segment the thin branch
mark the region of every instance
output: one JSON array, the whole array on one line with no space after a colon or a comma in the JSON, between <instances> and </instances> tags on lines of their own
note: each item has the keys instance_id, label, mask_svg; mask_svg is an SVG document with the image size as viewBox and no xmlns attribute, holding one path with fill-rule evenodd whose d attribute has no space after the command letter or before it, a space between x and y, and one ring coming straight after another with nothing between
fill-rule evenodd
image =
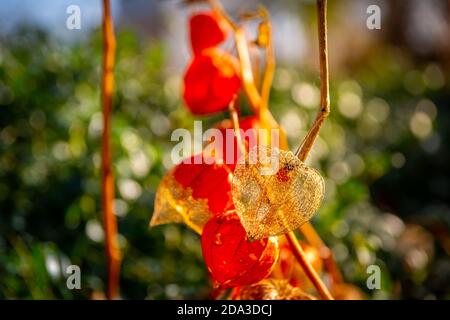
<instances>
[{"instance_id":1,"label":"thin branch","mask_svg":"<svg viewBox=\"0 0 450 320\"><path fill-rule=\"evenodd\" d=\"M275 62L272 43L270 24L268 24L268 35L266 51L266 68L260 95L257 89L252 71L248 45L244 30L233 22L226 13L218 1L214 0L208 0L215 12L227 22L233 30L235 34L236 45L241 66L241 75L244 86L244 90L253 109L263 121L273 127L281 128L273 117L268 109L268 102L275 66ZM319 21L319 33L321 53L321 83L325 80L326 85L321 85L321 111L317 117L319 124L317 130L314 125L310 132L311 137L304 140L311 145L310 149L319 131L321 124L329 112L328 83L328 69L327 54L326 31L326 12L325 14L326 2L318 0ZM305 271L306 274L323 298L329 300L333 299L325 285L307 259L294 233L292 232L286 234L295 256ZM239 147L245 149L240 134L238 116L233 102L229 108ZM287 148L287 144L282 146L283 150Z\"/></svg>"},{"instance_id":2,"label":"thin branch","mask_svg":"<svg viewBox=\"0 0 450 320\"><path fill-rule=\"evenodd\" d=\"M220 2L216 0L208 0L209 3L211 7L217 15L223 19L233 31L237 31L235 30L239 27L238 26L233 20L226 12Z\"/></svg>"},{"instance_id":3,"label":"thin branch","mask_svg":"<svg viewBox=\"0 0 450 320\"><path fill-rule=\"evenodd\" d=\"M329 84L328 59L327 28L327 0L317 0L318 26L319 48L320 74L320 107L314 123L303 141L298 148L296 154L301 161L305 161L319 133L321 127L324 121L330 113Z\"/></svg>"},{"instance_id":4,"label":"thin branch","mask_svg":"<svg viewBox=\"0 0 450 320\"><path fill-rule=\"evenodd\" d=\"M239 117L237 111L235 107L235 102L237 98L237 96L235 96L229 105L229 110L232 123L235 133L237 144L238 147L243 156L245 156L246 152L245 144L244 144L240 130L239 121Z\"/></svg>"},{"instance_id":5,"label":"thin branch","mask_svg":"<svg viewBox=\"0 0 450 320\"><path fill-rule=\"evenodd\" d=\"M323 241L310 222L306 222L303 226L300 227L300 231L304 236L307 242L316 248L319 252L321 258L324 262L326 270L328 271L331 277L334 284L341 283L343 282L343 277L334 259L333 255L331 251L328 247Z\"/></svg>"},{"instance_id":6,"label":"thin branch","mask_svg":"<svg viewBox=\"0 0 450 320\"><path fill-rule=\"evenodd\" d=\"M266 34L262 35L266 40L265 47L265 51L266 63L262 86L261 91L262 104L261 109L268 109L269 103L270 92L273 80L276 64L274 51L272 37L272 29L269 14L265 8L261 7L260 10L263 20L262 24L260 26L261 31Z\"/></svg>"},{"instance_id":7,"label":"thin branch","mask_svg":"<svg viewBox=\"0 0 450 320\"><path fill-rule=\"evenodd\" d=\"M101 91L103 118L102 146L101 151L102 160L101 164L102 172L102 195L103 221L105 233L105 250L107 261L107 298L112 299L117 298L119 293L119 279L121 255L117 240L117 222L113 211L114 189L114 179L111 162L111 143L110 139L111 131L111 121L112 99L114 87L114 75L113 73L116 47L110 4L109 0L103 0L103 65Z\"/></svg>"},{"instance_id":8,"label":"thin branch","mask_svg":"<svg viewBox=\"0 0 450 320\"><path fill-rule=\"evenodd\" d=\"M239 26L235 31L235 36L236 46L240 62L241 76L244 88L244 91L248 99L253 110L256 114L260 114L262 103L262 99L260 94L255 84L251 63L248 45L244 29Z\"/></svg>"},{"instance_id":9,"label":"thin branch","mask_svg":"<svg viewBox=\"0 0 450 320\"><path fill-rule=\"evenodd\" d=\"M306 274L317 290L323 299L330 300L334 300L329 291L315 270L309 262L294 233L290 232L286 234L287 238L295 256L302 267Z\"/></svg>"},{"instance_id":10,"label":"thin branch","mask_svg":"<svg viewBox=\"0 0 450 320\"><path fill-rule=\"evenodd\" d=\"M258 115L261 105L261 96L255 84L248 45L244 29L233 21L224 9L219 1L215 0L208 0L211 7L219 18L227 24L234 32L234 37L240 62L240 72L244 90L253 111Z\"/></svg>"},{"instance_id":11,"label":"thin branch","mask_svg":"<svg viewBox=\"0 0 450 320\"><path fill-rule=\"evenodd\" d=\"M320 129L324 121L330 113L329 84L328 57L327 30L327 0L317 0L318 27L319 47L320 75L321 86L320 87L320 107L314 123L306 136L298 148L296 154L301 161L305 161L310 152L313 145L320 131ZM317 233L312 225L308 222L299 229L308 241L319 250L328 270L332 276L333 282L338 283L342 282L342 276L335 262L332 254L330 250L325 244Z\"/></svg>"}]
</instances>

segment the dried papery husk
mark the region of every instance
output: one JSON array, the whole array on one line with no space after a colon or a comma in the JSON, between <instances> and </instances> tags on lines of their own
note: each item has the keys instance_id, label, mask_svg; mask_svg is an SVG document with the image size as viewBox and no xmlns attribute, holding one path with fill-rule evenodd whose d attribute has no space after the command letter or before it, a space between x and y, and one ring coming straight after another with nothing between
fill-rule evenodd
<instances>
[{"instance_id":1,"label":"dried papery husk","mask_svg":"<svg viewBox=\"0 0 450 320\"><path fill-rule=\"evenodd\" d=\"M201 234L203 227L210 218L214 215L234 208L231 199L231 180L232 174L230 169L226 165L219 163L214 163L200 155L191 157L191 163L181 163L167 173L163 178L158 187L155 198L154 212L150 224L152 226L170 223L184 223L198 233ZM196 158L203 163L195 164Z\"/></svg>"},{"instance_id":2,"label":"dried papery husk","mask_svg":"<svg viewBox=\"0 0 450 320\"><path fill-rule=\"evenodd\" d=\"M286 237L279 237L279 243L280 251L277 263L271 275L272 278L288 280L289 284L295 287L300 287L305 290L315 287L311 282L301 266L297 261L290 244L281 240ZM319 275L323 272L323 260L321 259L319 251L314 247L304 242L299 242L305 254L307 260Z\"/></svg>"},{"instance_id":3,"label":"dried papery husk","mask_svg":"<svg viewBox=\"0 0 450 320\"><path fill-rule=\"evenodd\" d=\"M265 146L252 148L244 163L240 163L235 167L232 185L232 193L234 205L244 227L250 239L259 239L283 234L296 229L311 219L320 206L324 193L324 181L318 171L308 167L291 152Z\"/></svg>"},{"instance_id":4,"label":"dried papery husk","mask_svg":"<svg viewBox=\"0 0 450 320\"><path fill-rule=\"evenodd\" d=\"M365 298L364 294L361 290L361 289L351 284L345 283L341 283L337 284L334 284L331 289L331 293L336 300L364 300Z\"/></svg>"},{"instance_id":5,"label":"dried papery husk","mask_svg":"<svg viewBox=\"0 0 450 320\"><path fill-rule=\"evenodd\" d=\"M294 287L289 284L287 280L271 279L265 279L258 283L249 286L241 287L237 296L237 300L317 300L314 296L308 294L299 288Z\"/></svg>"}]
</instances>

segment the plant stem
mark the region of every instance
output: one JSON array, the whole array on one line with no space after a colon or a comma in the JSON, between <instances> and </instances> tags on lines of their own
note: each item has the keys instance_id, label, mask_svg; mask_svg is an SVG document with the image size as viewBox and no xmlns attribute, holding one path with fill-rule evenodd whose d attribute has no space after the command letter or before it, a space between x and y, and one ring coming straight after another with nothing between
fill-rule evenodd
<instances>
[{"instance_id":1,"label":"plant stem","mask_svg":"<svg viewBox=\"0 0 450 320\"><path fill-rule=\"evenodd\" d=\"M240 73L244 91L248 99L253 112L258 114L261 108L262 100L255 83L253 74L248 45L244 29L235 23L223 8L220 2L216 0L208 0L208 2L218 17L223 21L233 30L235 41L240 63Z\"/></svg>"},{"instance_id":2,"label":"plant stem","mask_svg":"<svg viewBox=\"0 0 450 320\"><path fill-rule=\"evenodd\" d=\"M111 132L111 121L112 99L114 87L114 74L113 74L116 46L109 0L103 0L103 66L102 75L101 94L103 114L103 128L101 144L101 154L102 160L101 164L102 178L102 196L103 220L105 235L105 250L107 262L107 290L106 295L108 299L113 299L118 297L119 291L119 284L120 262L121 258L120 251L117 241L117 222L113 211L114 189L114 179L111 162L111 142L110 138Z\"/></svg>"},{"instance_id":3,"label":"plant stem","mask_svg":"<svg viewBox=\"0 0 450 320\"><path fill-rule=\"evenodd\" d=\"M233 20L226 12L220 2L216 0L208 0L209 3L211 7L217 15L223 19L234 32L238 27L236 23Z\"/></svg>"},{"instance_id":4,"label":"plant stem","mask_svg":"<svg viewBox=\"0 0 450 320\"><path fill-rule=\"evenodd\" d=\"M230 101L229 108L230 116L235 133L238 148L242 155L243 156L247 155L246 154L246 150L244 142L243 142L239 124L239 117L237 111L235 107L235 102L237 98L237 96L235 96L231 102Z\"/></svg>"},{"instance_id":5,"label":"plant stem","mask_svg":"<svg viewBox=\"0 0 450 320\"><path fill-rule=\"evenodd\" d=\"M236 46L240 62L241 78L243 83L244 91L248 99L253 110L256 114L260 114L262 103L262 99L260 93L259 93L255 83L252 69L249 51L244 29L239 27L234 31Z\"/></svg>"},{"instance_id":6,"label":"plant stem","mask_svg":"<svg viewBox=\"0 0 450 320\"><path fill-rule=\"evenodd\" d=\"M332 280L334 284L343 282L343 277L335 261L332 253L330 249L326 245L323 241L310 222L306 222L303 226L300 227L300 231L304 236L307 241L318 250L321 258L324 261L326 270L328 271L331 276Z\"/></svg>"},{"instance_id":7,"label":"plant stem","mask_svg":"<svg viewBox=\"0 0 450 320\"><path fill-rule=\"evenodd\" d=\"M270 22L267 13L264 17L268 26L268 39L266 51L266 68L260 95L256 86L252 70L247 41L245 35L244 30L233 22L223 9L219 2L215 0L209 0L214 11L228 23L235 33L235 38L241 69L241 76L243 83L245 92L252 108L261 120L263 117L263 122L270 124L271 127L281 128L268 110L268 103L275 65ZM309 152L319 132L320 127L329 112L327 39L326 38L326 0L322 1L318 0L319 30L320 64L321 86L321 107L315 123L309 134L304 141L299 147L296 155L299 155L302 146L307 146L304 150L305 158ZM286 234L295 256L309 278L323 298L329 300L333 299L325 285L307 259L294 233L290 232ZM238 147L245 150L245 148L239 132L239 122L237 113L233 101L229 106L231 118L238 142ZM321 243L321 247L329 250L318 236L312 226L308 223L316 236L316 244ZM287 149L287 143L283 143L282 149ZM284 134L281 140L285 141ZM303 156L299 156L302 161Z\"/></svg>"},{"instance_id":8,"label":"plant stem","mask_svg":"<svg viewBox=\"0 0 450 320\"><path fill-rule=\"evenodd\" d=\"M325 285L320 278L310 263L307 259L294 233L290 232L286 234L293 252L294 252L296 258L312 283L313 283L317 290L324 299L331 300L333 299L331 295ZM229 106L230 115L235 133L238 147L243 154L245 154L245 148L240 131L239 124L239 119L235 105L236 96L232 101ZM318 236L313 229L315 235ZM323 247L327 248L324 244ZM319 238L320 242L322 240Z\"/></svg>"},{"instance_id":9,"label":"plant stem","mask_svg":"<svg viewBox=\"0 0 450 320\"><path fill-rule=\"evenodd\" d=\"M330 112L329 76L328 71L328 53L327 30L327 0L317 0L318 31L319 37L319 51L320 73L320 108L315 120L310 130L297 150L296 155L301 161L305 161L318 135L323 123ZM303 251L297 240L294 233L290 232L287 237L291 246L297 250L294 253L301 264L304 265L304 269L322 297L329 299L333 299L327 288L323 284L318 277L314 269L309 265L305 263L305 259ZM301 228L302 232L309 237L309 241L314 241L319 250L328 249L309 223ZM335 272L333 276L336 280L342 280L340 273ZM334 263L331 270L338 270ZM332 259L331 252L328 256Z\"/></svg>"},{"instance_id":10,"label":"plant stem","mask_svg":"<svg viewBox=\"0 0 450 320\"><path fill-rule=\"evenodd\" d=\"M306 274L317 290L322 298L328 300L334 300L327 288L320 278L316 271L308 261L306 256L303 250L294 233L295 232L290 232L286 234L287 238L295 256L299 262Z\"/></svg>"},{"instance_id":11,"label":"plant stem","mask_svg":"<svg viewBox=\"0 0 450 320\"><path fill-rule=\"evenodd\" d=\"M320 107L314 123L306 136L298 148L296 154L301 161L305 161L319 133L321 127L324 121L330 113L329 84L328 59L327 28L327 0L317 0L318 27L319 47L320 75Z\"/></svg>"},{"instance_id":12,"label":"plant stem","mask_svg":"<svg viewBox=\"0 0 450 320\"><path fill-rule=\"evenodd\" d=\"M314 123L306 136L298 148L296 154L301 161L305 161L319 133L321 127L324 121L330 113L329 84L328 57L327 32L327 0L317 0L318 27L319 47L320 75L320 107ZM334 281L342 282L342 276L334 261L331 253L320 238L309 222L300 228L303 233L310 243L316 246L321 254L324 250L328 251L328 257L325 261L332 276ZM300 245L296 246L292 239L296 240L295 235L292 233L288 235L288 239L291 245L301 249ZM327 293L331 297L328 291L320 294L323 296ZM327 289L323 286L320 290ZM319 291L319 288L316 284L316 287Z\"/></svg>"},{"instance_id":13,"label":"plant stem","mask_svg":"<svg viewBox=\"0 0 450 320\"><path fill-rule=\"evenodd\" d=\"M261 8L260 11L262 16L264 20L262 25L267 33L265 36L267 36L267 41L265 49L266 64L265 69L261 91L262 104L261 109L268 109L269 103L270 92L273 80L276 65L272 37L272 29L269 14L265 8Z\"/></svg>"}]
</instances>

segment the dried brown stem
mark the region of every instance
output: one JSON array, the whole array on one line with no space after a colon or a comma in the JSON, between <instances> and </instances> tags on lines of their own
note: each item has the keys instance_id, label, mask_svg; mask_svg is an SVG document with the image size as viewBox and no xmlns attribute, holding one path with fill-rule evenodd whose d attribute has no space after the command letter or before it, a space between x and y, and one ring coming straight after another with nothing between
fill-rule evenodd
<instances>
[{"instance_id":1,"label":"dried brown stem","mask_svg":"<svg viewBox=\"0 0 450 320\"><path fill-rule=\"evenodd\" d=\"M321 127L324 121L330 113L329 84L328 59L327 30L327 0L317 0L318 25L319 47L320 73L320 78L321 84L320 91L321 95L320 102L320 107L316 119L308 133L297 150L296 154L301 161L305 161L310 152L313 145L319 133ZM343 279L342 275L334 260L332 253L319 236L312 225L308 222L299 229L310 244L316 247L319 251L328 271L332 278L334 283L341 283Z\"/></svg>"},{"instance_id":2,"label":"dried brown stem","mask_svg":"<svg viewBox=\"0 0 450 320\"><path fill-rule=\"evenodd\" d=\"M254 112L258 115L260 113L262 104L262 99L260 94L256 86L252 69L248 45L244 29L239 26L235 31L234 35L235 35L236 46L240 62L241 74L241 78L243 83L244 91Z\"/></svg>"},{"instance_id":3,"label":"dried brown stem","mask_svg":"<svg viewBox=\"0 0 450 320\"><path fill-rule=\"evenodd\" d=\"M217 15L223 19L223 21L225 21L234 32L238 27L238 26L233 20L226 12L220 2L216 0L208 0L209 3L211 7Z\"/></svg>"},{"instance_id":4,"label":"dried brown stem","mask_svg":"<svg viewBox=\"0 0 450 320\"><path fill-rule=\"evenodd\" d=\"M324 121L330 113L329 84L328 59L327 28L327 0L317 0L318 26L319 48L320 74L320 104L318 113L314 122L311 128L297 150L296 154L301 161L305 161L319 133L321 127Z\"/></svg>"},{"instance_id":5,"label":"dried brown stem","mask_svg":"<svg viewBox=\"0 0 450 320\"><path fill-rule=\"evenodd\" d=\"M270 124L271 127L277 127L281 129L273 117L268 109L268 103L275 65L270 24L268 17L267 12L262 12L268 28L268 35L266 51L266 69L264 75L261 93L258 91L253 74L247 41L244 30L233 22L223 9L219 2L215 0L209 0L214 11L228 23L231 28L233 29L240 63L242 82L243 80L244 90L252 108L264 122ZM327 45L326 41L326 1L318 0L319 26L321 73L321 108L314 124L304 141L300 146L296 154L303 160L301 154L308 154L318 134L321 125L329 112ZM324 299L331 300L333 299L325 285L307 259L294 233L291 232L286 234L295 256L310 280ZM240 137L238 116L233 102L230 106L230 111L231 117L240 148L245 148ZM287 142L282 147L283 149L287 148Z\"/></svg>"},{"instance_id":6,"label":"dried brown stem","mask_svg":"<svg viewBox=\"0 0 450 320\"><path fill-rule=\"evenodd\" d=\"M309 262L301 246L293 232L288 232L286 236L296 258L305 272L309 279L313 284L322 298L326 300L334 300L329 291L313 267Z\"/></svg>"},{"instance_id":7,"label":"dried brown stem","mask_svg":"<svg viewBox=\"0 0 450 320\"><path fill-rule=\"evenodd\" d=\"M265 48L266 64L265 69L261 91L262 104L261 109L268 109L269 103L270 92L273 80L276 64L273 45L272 36L272 31L269 14L267 10L261 7L260 11L262 15L264 20L262 25L265 30L267 39L267 43L265 44Z\"/></svg>"},{"instance_id":8,"label":"dried brown stem","mask_svg":"<svg viewBox=\"0 0 450 320\"><path fill-rule=\"evenodd\" d=\"M333 255L331 251L321 238L314 228L311 223L307 222L300 229L300 231L303 235L308 243L315 247L319 252L321 259L324 261L326 270L328 271L332 279L333 284L342 283L343 281L343 277L334 259Z\"/></svg>"},{"instance_id":9,"label":"dried brown stem","mask_svg":"<svg viewBox=\"0 0 450 320\"><path fill-rule=\"evenodd\" d=\"M215 0L207 0L218 17L222 19L233 31L237 50L240 62L240 73L244 91L249 101L251 107L254 112L258 114L261 106L261 97L255 84L253 72L250 57L249 49L244 29L233 21L223 8L219 1Z\"/></svg>"},{"instance_id":10,"label":"dried brown stem","mask_svg":"<svg viewBox=\"0 0 450 320\"><path fill-rule=\"evenodd\" d=\"M110 139L111 129L111 121L112 99L114 87L114 75L113 73L116 47L110 4L109 0L103 0L103 66L102 75L101 94L103 114L103 128L101 144L101 148L102 196L103 220L105 235L105 250L107 262L107 290L106 295L108 299L113 299L118 297L119 291L119 279L121 255L117 240L117 222L113 211L114 189L114 179L111 162L111 143Z\"/></svg>"},{"instance_id":11,"label":"dried brown stem","mask_svg":"<svg viewBox=\"0 0 450 320\"><path fill-rule=\"evenodd\" d=\"M320 107L314 123L306 136L298 148L296 154L301 161L305 161L319 133L322 124L329 114L330 110L329 87L328 56L327 33L327 0L317 0L318 26L319 48L320 72L320 79L321 83L320 90ZM334 261L333 257L329 249L323 242L309 222L300 228L306 239L317 248L321 254L326 253L325 261L327 268L331 274L335 282L342 282L342 276ZM316 281L315 286L323 297L332 299L331 295L321 281L317 283L318 278L311 274L310 279ZM291 233L287 235L291 246L301 250L300 244L294 244L295 235ZM295 253L301 264L304 259L301 256L301 252L297 251ZM313 269L309 271L315 271Z\"/></svg>"},{"instance_id":12,"label":"dried brown stem","mask_svg":"<svg viewBox=\"0 0 450 320\"><path fill-rule=\"evenodd\" d=\"M246 152L246 148L245 147L240 130L239 121L239 117L237 111L235 107L235 102L237 98L236 96L235 96L229 105L229 107L230 115L231 119L237 142L237 145L239 149L243 156L245 156Z\"/></svg>"}]
</instances>

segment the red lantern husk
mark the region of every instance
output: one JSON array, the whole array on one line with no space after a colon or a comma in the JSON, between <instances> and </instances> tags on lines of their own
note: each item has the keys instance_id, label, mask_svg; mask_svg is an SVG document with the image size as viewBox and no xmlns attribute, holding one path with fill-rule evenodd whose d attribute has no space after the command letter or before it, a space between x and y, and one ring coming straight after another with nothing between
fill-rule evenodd
<instances>
[{"instance_id":1,"label":"red lantern husk","mask_svg":"<svg viewBox=\"0 0 450 320\"><path fill-rule=\"evenodd\" d=\"M195 56L190 64L184 77L184 92L183 96L187 106L193 114L200 115L219 112L227 109L229 104L240 89L241 85L238 68L238 60L223 50L215 48L203 50L202 54Z\"/></svg>"},{"instance_id":2,"label":"red lantern husk","mask_svg":"<svg viewBox=\"0 0 450 320\"><path fill-rule=\"evenodd\" d=\"M278 261L272 275L272 277L280 279L287 279L292 286L300 287L305 290L313 287L310 281L300 265L298 264L289 244L287 242L280 244L280 252ZM317 249L301 241L301 246L304 251L308 261L313 267L319 275L323 270L323 262Z\"/></svg>"},{"instance_id":3,"label":"red lantern husk","mask_svg":"<svg viewBox=\"0 0 450 320\"><path fill-rule=\"evenodd\" d=\"M203 50L216 46L220 44L226 39L228 31L227 25L220 20L215 14L211 12L205 11L196 14L190 17L189 23L190 33L190 39L193 51L195 55L201 54Z\"/></svg>"},{"instance_id":4,"label":"red lantern husk","mask_svg":"<svg viewBox=\"0 0 450 320\"><path fill-rule=\"evenodd\" d=\"M232 213L224 213L211 218L205 226L202 235L202 246L203 256L209 272L214 282L216 287L226 288L252 284L257 282L263 279L269 275L276 261L278 254L278 243L276 237L250 242L236 214Z\"/></svg>"}]
</instances>

